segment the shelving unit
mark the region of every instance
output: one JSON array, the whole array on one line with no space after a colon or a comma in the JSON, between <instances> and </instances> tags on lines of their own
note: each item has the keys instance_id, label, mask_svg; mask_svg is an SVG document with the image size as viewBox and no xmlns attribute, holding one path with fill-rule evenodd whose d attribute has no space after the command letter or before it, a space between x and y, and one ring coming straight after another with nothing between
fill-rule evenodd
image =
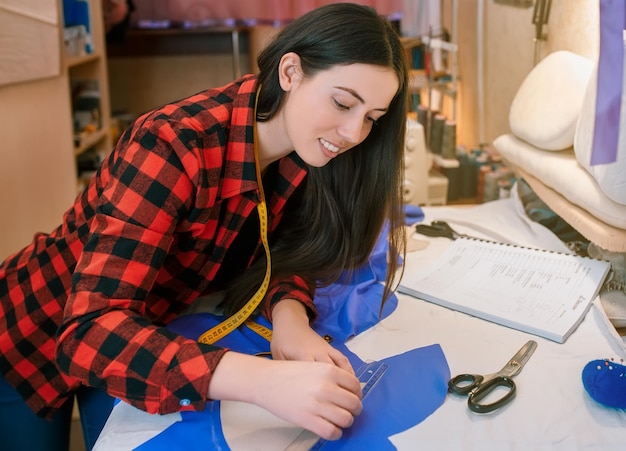
<instances>
[{"instance_id":1,"label":"shelving unit","mask_svg":"<svg viewBox=\"0 0 626 451\"><path fill-rule=\"evenodd\" d=\"M456 129L458 78L457 57L458 48L455 42L457 31L457 0L449 0L445 3L450 7L451 26L449 32L434 36L431 28L428 33L418 36L404 36L401 40L411 66L422 66L423 68L412 67L409 72L409 94L419 94L419 102L413 105L414 110L409 114L409 118L419 123L423 130L421 139L428 157L416 164L412 155L405 154L405 180L411 185L405 188L405 202L430 205L435 204L446 204L450 185L448 176L440 172L442 166L441 149L437 152L430 135L435 136L433 122L438 121L440 133L438 137L446 136L443 131L442 112L448 116L444 120L454 123L447 130L453 130L454 136L448 131L448 143L454 143L452 150L456 148ZM413 64L414 52L417 48L422 49L423 64ZM407 193L416 192L419 184L421 195L407 196ZM458 161L454 158L443 163L460 165ZM437 64L436 53L441 57L441 65ZM435 93L440 96L440 101L435 101ZM423 164L428 165L425 177ZM446 104L444 109L444 100L449 100ZM405 151L409 150L405 144Z\"/></svg>"},{"instance_id":2,"label":"shelving unit","mask_svg":"<svg viewBox=\"0 0 626 451\"><path fill-rule=\"evenodd\" d=\"M456 104L458 76L457 73L457 46L454 42L448 41L444 41L438 38L428 36L423 38L426 49L426 53L432 55L434 50L440 49L445 55L446 66L441 73L436 74L434 70L428 71L427 77L428 101L428 111L442 110L442 105L438 106L433 106L433 93L436 89L442 96L446 96L451 99L452 111L449 118L456 121Z\"/></svg>"},{"instance_id":3,"label":"shelving unit","mask_svg":"<svg viewBox=\"0 0 626 451\"><path fill-rule=\"evenodd\" d=\"M405 50L409 51L417 47L423 47L426 59L432 61L432 56L435 50L440 50L444 53L445 67L438 71L431 67L427 69L409 69L409 94L419 93L426 96L426 107L429 114L433 112L442 110L442 104L436 106L433 101L433 94L436 90L444 97L450 98L452 107L449 118L456 121L457 110L456 105L458 88L457 47L456 43L431 36L407 37L401 39Z\"/></svg>"},{"instance_id":4,"label":"shelving unit","mask_svg":"<svg viewBox=\"0 0 626 451\"><path fill-rule=\"evenodd\" d=\"M66 76L69 87L69 99L72 116L69 120L73 126L72 133L74 137L74 157L78 158L88 152L94 152L101 156L106 155L112 149L110 98L106 57L106 47L103 14L101 0L79 0L74 2L88 6L88 26L90 38L89 45L67 45L63 30L61 34L62 72ZM77 99L80 94L77 88L81 83L86 90L87 88L98 93L92 99L94 104L92 120L85 126L77 113ZM73 25L64 22L64 7L73 1L58 0L60 17L64 26ZM78 171L78 164L76 164L77 187L79 191L85 186L86 182ZM70 53L69 49L76 53Z\"/></svg>"},{"instance_id":5,"label":"shelving unit","mask_svg":"<svg viewBox=\"0 0 626 451\"><path fill-rule=\"evenodd\" d=\"M406 52L412 54L412 50L419 47L423 48L424 55L424 69L411 69L409 75L409 88L410 94L417 94L426 98L426 102L419 102L427 109L428 117L428 123L426 127L427 141L433 112L442 112L444 99L450 99L451 111L446 111L449 120L457 120L458 68L458 47L456 43L458 28L458 0L448 0L442 4L442 8L449 8L450 27L447 33L434 34L431 27L428 33L418 36L408 36L401 39ZM435 56L437 52L441 52L442 67L435 67ZM441 95L441 102L436 105L433 99L435 91Z\"/></svg>"}]
</instances>

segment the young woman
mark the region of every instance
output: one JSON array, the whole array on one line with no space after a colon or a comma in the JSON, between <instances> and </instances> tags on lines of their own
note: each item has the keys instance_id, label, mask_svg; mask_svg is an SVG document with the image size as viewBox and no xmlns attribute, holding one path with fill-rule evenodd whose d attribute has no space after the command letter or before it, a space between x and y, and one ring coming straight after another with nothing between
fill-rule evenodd
<instances>
[{"instance_id":1,"label":"young woman","mask_svg":"<svg viewBox=\"0 0 626 451\"><path fill-rule=\"evenodd\" d=\"M254 403L327 439L336 439L361 411L360 386L346 358L310 329L315 316L314 287L334 282L342 273L365 263L386 222L391 226L387 297L404 243L401 187L407 88L407 76L403 50L392 25L370 8L341 2L314 10L288 25L258 57L259 76L248 75L221 88L208 90L143 115L129 128L83 192L65 214L61 226L49 234L38 234L30 246L7 258L0 266L0 434L4 444L14 436L21 437L12 449L54 449L50 436L64 427L73 393L77 393L90 448L110 410L112 396L149 412L163 414L188 409L201 410L210 399L239 400ZM260 286L267 288L258 310L273 322L272 360L233 352L178 336L164 327L201 297L219 292L224 294L218 307L227 316L244 306ZM264 283L267 260L261 236L265 223L270 247L271 280ZM23 437L40 441L28 445ZM256 208L266 204L267 215Z\"/></svg>"}]
</instances>

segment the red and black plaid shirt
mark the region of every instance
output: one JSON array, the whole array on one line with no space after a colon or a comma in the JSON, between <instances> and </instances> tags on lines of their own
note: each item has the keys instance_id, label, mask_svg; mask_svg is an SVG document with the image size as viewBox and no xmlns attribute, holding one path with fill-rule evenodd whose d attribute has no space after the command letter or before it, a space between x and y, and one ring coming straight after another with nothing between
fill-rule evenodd
<instances>
[{"instance_id":1,"label":"red and black plaid shirt","mask_svg":"<svg viewBox=\"0 0 626 451\"><path fill-rule=\"evenodd\" d=\"M93 385L148 412L164 414L185 409L203 410L210 378L225 350L177 336L163 327L202 294L209 293L227 250L259 203L253 144L254 106L257 79L251 75L219 89L211 89L144 115L130 128L64 217L62 225L50 234L38 234L27 248L6 259L0 266L0 371L39 415L50 417L79 384ZM307 175L305 165L294 153L279 162L278 179L267 195L271 232L279 224L286 202ZM296 276L272 283L263 310L269 316L269 306L281 298L294 298L313 309L312 294L304 280ZM253 255L241 255L250 263L263 252L260 240Z\"/></svg>"}]
</instances>

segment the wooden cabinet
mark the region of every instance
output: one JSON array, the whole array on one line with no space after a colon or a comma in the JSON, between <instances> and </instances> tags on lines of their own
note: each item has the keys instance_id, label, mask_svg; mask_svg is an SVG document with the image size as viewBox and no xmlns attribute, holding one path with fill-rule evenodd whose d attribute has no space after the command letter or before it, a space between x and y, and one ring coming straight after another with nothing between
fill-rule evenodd
<instances>
[{"instance_id":1,"label":"wooden cabinet","mask_svg":"<svg viewBox=\"0 0 626 451\"><path fill-rule=\"evenodd\" d=\"M0 201L0 260L29 243L36 232L48 232L60 224L62 215L76 195L75 168L72 149L71 116L67 78L62 73L60 60L60 18L58 12L58 0L41 0L37 2L4 2L5 7L0 15L0 71L5 74L0 85ZM52 70L45 69L49 65L53 66Z\"/></svg>"},{"instance_id":2,"label":"wooden cabinet","mask_svg":"<svg viewBox=\"0 0 626 451\"><path fill-rule=\"evenodd\" d=\"M111 131L111 118L108 75L106 59L106 48L102 4L102 0L59 0L61 19L64 26L61 34L62 72L66 76L70 95L72 132L74 141L74 155L76 159L91 160L101 158L109 152L112 146ZM81 172L81 165L76 163L77 190L81 190L85 185L90 175L89 171ZM80 22L84 22L85 29L81 28ZM73 8L78 8L79 13L75 13ZM83 34L87 29L87 36Z\"/></svg>"},{"instance_id":3,"label":"wooden cabinet","mask_svg":"<svg viewBox=\"0 0 626 451\"><path fill-rule=\"evenodd\" d=\"M101 0L88 0L93 51L87 55L70 57L66 55L63 36L63 0L41 0L37 2L10 2L12 7L6 6L0 15L0 60L5 61L0 67L0 96L0 211L3 219L0 223L0 260L29 243L35 233L51 231L61 223L63 215L77 194L77 169L76 158L92 148L107 153L111 150L109 93L106 65ZM98 84L100 125L94 132L87 135L77 144L74 138L74 115L71 89L73 82L80 79L92 80ZM7 63L9 57L19 63L12 66ZM7 72L12 67L19 71Z\"/></svg>"}]
</instances>

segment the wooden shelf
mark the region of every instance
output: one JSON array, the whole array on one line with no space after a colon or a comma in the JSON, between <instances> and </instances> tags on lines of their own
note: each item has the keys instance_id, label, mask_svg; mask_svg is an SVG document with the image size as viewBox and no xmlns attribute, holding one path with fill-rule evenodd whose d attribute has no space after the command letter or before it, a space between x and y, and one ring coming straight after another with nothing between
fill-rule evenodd
<instances>
[{"instance_id":1,"label":"wooden shelf","mask_svg":"<svg viewBox=\"0 0 626 451\"><path fill-rule=\"evenodd\" d=\"M421 37L416 36L414 37L401 37L400 39L402 44L405 49L412 49L412 48L421 46L423 43L423 39L422 41Z\"/></svg>"},{"instance_id":2,"label":"wooden shelf","mask_svg":"<svg viewBox=\"0 0 626 451\"><path fill-rule=\"evenodd\" d=\"M105 129L100 129L92 133L86 135L81 141L79 145L75 147L74 151L75 157L83 153L90 148L98 144L103 141L107 138L108 131Z\"/></svg>"},{"instance_id":3,"label":"wooden shelf","mask_svg":"<svg viewBox=\"0 0 626 451\"><path fill-rule=\"evenodd\" d=\"M77 56L72 56L66 55L64 60L66 68L71 68L92 62L97 61L101 58L101 55L98 51L93 53Z\"/></svg>"},{"instance_id":4,"label":"wooden shelf","mask_svg":"<svg viewBox=\"0 0 626 451\"><path fill-rule=\"evenodd\" d=\"M424 69L411 69L409 72L409 90L412 92L418 92L424 89L427 89L429 81Z\"/></svg>"},{"instance_id":5,"label":"wooden shelf","mask_svg":"<svg viewBox=\"0 0 626 451\"><path fill-rule=\"evenodd\" d=\"M112 148L111 125L111 119L105 35L102 6L102 0L86 0L89 10L89 23L87 27L90 31L91 52L77 56L66 54L64 42L62 42L62 48L63 74L67 80L69 91L68 101L72 110L69 120L72 125L70 130L73 143L73 156L75 161L74 174L78 178L76 158L91 148L95 148L98 153L108 154ZM78 143L74 124L79 120L77 112L72 109L77 105L77 87L84 83L86 89L98 91L97 114L93 114L93 119L89 125L99 127L95 132L82 134ZM63 10L63 2L58 0L58 5L60 17L64 17ZM79 127L83 127L88 124L80 123ZM89 110L97 106L88 106Z\"/></svg>"}]
</instances>

